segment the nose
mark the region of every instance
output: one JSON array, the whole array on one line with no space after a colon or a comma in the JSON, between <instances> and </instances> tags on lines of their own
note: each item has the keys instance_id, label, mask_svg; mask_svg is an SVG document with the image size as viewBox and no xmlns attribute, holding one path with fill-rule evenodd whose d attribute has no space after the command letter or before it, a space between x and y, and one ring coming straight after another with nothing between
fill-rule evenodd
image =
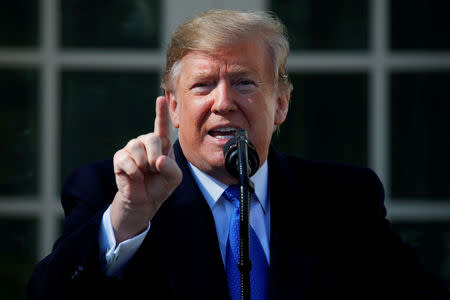
<instances>
[{"instance_id":1,"label":"nose","mask_svg":"<svg viewBox=\"0 0 450 300\"><path fill-rule=\"evenodd\" d=\"M230 83L225 81L220 81L216 88L213 105L211 109L213 113L218 114L226 114L231 112L237 110L236 99L234 92Z\"/></svg>"}]
</instances>

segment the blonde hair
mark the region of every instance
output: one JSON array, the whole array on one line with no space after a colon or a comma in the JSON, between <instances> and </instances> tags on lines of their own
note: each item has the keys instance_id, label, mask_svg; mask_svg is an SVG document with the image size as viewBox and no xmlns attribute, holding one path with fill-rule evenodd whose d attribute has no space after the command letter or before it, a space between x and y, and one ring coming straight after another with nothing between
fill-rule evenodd
<instances>
[{"instance_id":1,"label":"blonde hair","mask_svg":"<svg viewBox=\"0 0 450 300\"><path fill-rule=\"evenodd\" d=\"M289 44L287 38L286 28L277 17L272 14L264 12L250 12L227 10L211 10L195 16L180 26L173 35L167 51L166 63L166 67L161 86L165 91L175 89L174 83L179 75L182 59L189 51L212 51L216 49L234 45L252 39L257 39L261 40L265 43L273 65L275 83L280 91L285 92L291 92L292 86L286 68L286 60L289 53Z\"/></svg>"}]
</instances>

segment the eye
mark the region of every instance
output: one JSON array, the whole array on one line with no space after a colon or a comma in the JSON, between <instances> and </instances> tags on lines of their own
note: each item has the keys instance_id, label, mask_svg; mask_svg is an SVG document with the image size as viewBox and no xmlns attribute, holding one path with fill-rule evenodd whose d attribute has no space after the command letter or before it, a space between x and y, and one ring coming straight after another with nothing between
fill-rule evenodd
<instances>
[{"instance_id":1,"label":"eye","mask_svg":"<svg viewBox=\"0 0 450 300\"><path fill-rule=\"evenodd\" d=\"M254 81L248 80L241 80L237 83L242 86L247 86L255 84L252 82Z\"/></svg>"},{"instance_id":2,"label":"eye","mask_svg":"<svg viewBox=\"0 0 450 300\"><path fill-rule=\"evenodd\" d=\"M200 83L196 83L190 88L198 88L205 87L207 84L203 82L198 82Z\"/></svg>"},{"instance_id":3,"label":"eye","mask_svg":"<svg viewBox=\"0 0 450 300\"><path fill-rule=\"evenodd\" d=\"M209 92L213 86L213 84L212 82L204 81L200 81L195 83L191 86L190 90L196 93L204 94Z\"/></svg>"},{"instance_id":4,"label":"eye","mask_svg":"<svg viewBox=\"0 0 450 300\"><path fill-rule=\"evenodd\" d=\"M253 80L249 79L238 79L234 85L236 90L242 93L248 93L254 91L254 90L257 86L255 82Z\"/></svg>"}]
</instances>

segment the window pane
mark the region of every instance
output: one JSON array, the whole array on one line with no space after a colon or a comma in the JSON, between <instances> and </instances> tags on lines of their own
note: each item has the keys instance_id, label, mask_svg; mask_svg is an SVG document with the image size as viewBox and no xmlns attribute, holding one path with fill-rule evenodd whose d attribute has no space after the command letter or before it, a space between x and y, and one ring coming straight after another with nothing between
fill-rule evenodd
<instances>
[{"instance_id":1,"label":"window pane","mask_svg":"<svg viewBox=\"0 0 450 300\"><path fill-rule=\"evenodd\" d=\"M348 1L318 0L273 0L271 3L271 10L284 22L287 27L289 32L292 49L315 50L339 50L367 49L368 41L368 5L367 1L356 0Z\"/></svg>"},{"instance_id":2,"label":"window pane","mask_svg":"<svg viewBox=\"0 0 450 300\"><path fill-rule=\"evenodd\" d=\"M62 72L62 96L61 115L62 119L61 142L61 168L62 181L77 166L94 161L112 157L116 151L125 146L128 140L152 131L153 127L155 112L154 108L156 96L159 95L159 75L152 73Z\"/></svg>"},{"instance_id":3,"label":"window pane","mask_svg":"<svg viewBox=\"0 0 450 300\"><path fill-rule=\"evenodd\" d=\"M0 260L2 263L0 270L0 287L2 299L25 299L25 294L26 286L36 262L37 234L38 229L36 220L24 219L0 218L0 235L2 238L2 245L0 248Z\"/></svg>"},{"instance_id":4,"label":"window pane","mask_svg":"<svg viewBox=\"0 0 450 300\"><path fill-rule=\"evenodd\" d=\"M96 48L114 47L117 48L157 48L159 45L159 34L160 16L159 1L155 0L107 0L89 1L66 0L61 1L62 13L62 47L87 48L87 47Z\"/></svg>"},{"instance_id":5,"label":"window pane","mask_svg":"<svg viewBox=\"0 0 450 300\"><path fill-rule=\"evenodd\" d=\"M391 48L397 50L441 50L450 49L450 3L447 1L425 0L413 0L409 1L389 1L391 14L390 20L391 28L390 32L391 42Z\"/></svg>"},{"instance_id":6,"label":"window pane","mask_svg":"<svg viewBox=\"0 0 450 300\"><path fill-rule=\"evenodd\" d=\"M397 222L393 224L394 229L398 231L407 243L408 243L416 249L420 258L428 270L444 279L450 285L450 223L429 222L425 223L403 223Z\"/></svg>"},{"instance_id":7,"label":"window pane","mask_svg":"<svg viewBox=\"0 0 450 300\"><path fill-rule=\"evenodd\" d=\"M308 159L337 161L363 166L367 166L367 76L363 74L297 74L292 76L294 90L291 99L290 108L286 122L280 128L280 136L274 135L274 145L281 151L298 155Z\"/></svg>"},{"instance_id":8,"label":"window pane","mask_svg":"<svg viewBox=\"0 0 450 300\"><path fill-rule=\"evenodd\" d=\"M35 194L37 190L38 146L39 136L37 112L37 72L33 70L23 69L19 70L5 69L0 69L0 89L2 93L2 107L0 111L0 132L2 136L2 140L0 150L1 163L0 172L0 195L26 195Z\"/></svg>"},{"instance_id":9,"label":"window pane","mask_svg":"<svg viewBox=\"0 0 450 300\"><path fill-rule=\"evenodd\" d=\"M393 197L408 197L420 199L424 197L439 198L450 198L450 188L448 172L450 168L450 141L448 131L450 127L450 119L448 115L450 111L450 73L436 73L411 74L405 73L396 73L391 76L391 143L392 193Z\"/></svg>"},{"instance_id":10,"label":"window pane","mask_svg":"<svg viewBox=\"0 0 450 300\"><path fill-rule=\"evenodd\" d=\"M16 0L14 1L2 1L0 12L0 47L12 47L33 46L37 46L38 36L38 0Z\"/></svg>"}]
</instances>

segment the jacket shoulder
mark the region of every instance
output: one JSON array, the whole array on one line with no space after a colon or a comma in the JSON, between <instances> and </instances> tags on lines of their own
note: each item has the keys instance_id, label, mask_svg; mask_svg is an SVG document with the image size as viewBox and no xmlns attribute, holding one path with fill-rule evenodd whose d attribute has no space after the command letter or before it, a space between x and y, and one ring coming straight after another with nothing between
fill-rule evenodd
<instances>
[{"instance_id":1,"label":"jacket shoulder","mask_svg":"<svg viewBox=\"0 0 450 300\"><path fill-rule=\"evenodd\" d=\"M312 160L304 159L297 156L282 154L273 150L272 151L270 158L278 167L279 171L287 173L297 179L307 180L309 183L338 185L359 182L370 182L374 183L376 188L382 188L381 181L372 169L343 163Z\"/></svg>"},{"instance_id":2,"label":"jacket shoulder","mask_svg":"<svg viewBox=\"0 0 450 300\"><path fill-rule=\"evenodd\" d=\"M290 155L281 154L273 150L269 158L269 175L271 178L271 185L278 187L277 190L280 194L285 189L291 191L302 203L307 202L308 207L314 208L323 213L329 212L331 215L339 211L351 214L358 211L357 215L362 216L364 212L381 216L385 215L384 198L384 189L380 180L373 170L368 168L339 163L309 160Z\"/></svg>"},{"instance_id":3,"label":"jacket shoulder","mask_svg":"<svg viewBox=\"0 0 450 300\"><path fill-rule=\"evenodd\" d=\"M66 215L76 206L78 201L80 201L88 207L95 211L99 210L107 204L111 202L117 190L113 166L113 162L112 158L103 160L81 166L74 170L68 177L63 186L61 193L62 204Z\"/></svg>"}]
</instances>

